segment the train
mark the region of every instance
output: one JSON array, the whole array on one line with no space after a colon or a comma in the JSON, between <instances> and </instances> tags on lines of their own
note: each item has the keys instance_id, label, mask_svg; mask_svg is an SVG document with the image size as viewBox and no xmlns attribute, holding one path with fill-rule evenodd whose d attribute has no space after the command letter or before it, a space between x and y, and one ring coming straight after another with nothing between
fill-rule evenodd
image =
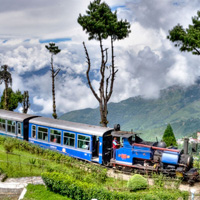
<instances>
[{"instance_id":1,"label":"train","mask_svg":"<svg viewBox=\"0 0 200 200\"><path fill-rule=\"evenodd\" d=\"M79 123L71 122L63 120L21 113L0 109L0 135L7 136L24 140L41 147L50 149L72 157L103 165L120 169L130 170L134 170L146 173L152 172L165 174L169 176L176 176L181 177L186 180L191 184L200 180L200 176L197 169L193 167L193 157L188 154L188 140L186 137L184 144L184 150L180 150L173 147L167 148L165 142L154 142L144 141L139 134L131 131L121 131L119 124L115 125L114 128L103 127ZM113 143L113 138L117 138L121 145L116 150L116 159L113 159L112 147Z\"/></svg>"}]
</instances>

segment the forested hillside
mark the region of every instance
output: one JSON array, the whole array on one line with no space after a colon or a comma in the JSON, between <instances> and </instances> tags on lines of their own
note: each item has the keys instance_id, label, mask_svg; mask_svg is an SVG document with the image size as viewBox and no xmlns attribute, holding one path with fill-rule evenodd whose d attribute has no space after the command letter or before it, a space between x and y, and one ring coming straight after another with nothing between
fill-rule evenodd
<instances>
[{"instance_id":1,"label":"forested hillside","mask_svg":"<svg viewBox=\"0 0 200 200\"><path fill-rule=\"evenodd\" d=\"M126 130L132 130L136 132L142 132L144 137L154 140L156 136L160 139L168 123L170 123L174 131L176 137L179 138L183 136L190 135L200 129L200 84L196 84L189 87L185 88L178 86L174 86L161 91L159 99L145 99L140 96L127 99L118 103L110 103L108 106L108 112L109 127L113 127L114 124L118 123L121 125L121 129ZM99 108L93 109L87 109L79 110L70 112L63 115L59 118L62 119L77 122L99 125L100 118L99 113Z\"/></svg>"}]
</instances>

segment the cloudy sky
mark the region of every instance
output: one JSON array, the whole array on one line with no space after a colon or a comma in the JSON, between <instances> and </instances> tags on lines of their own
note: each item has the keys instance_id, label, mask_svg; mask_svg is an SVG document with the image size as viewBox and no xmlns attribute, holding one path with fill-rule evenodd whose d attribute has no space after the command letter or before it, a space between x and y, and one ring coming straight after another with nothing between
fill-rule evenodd
<instances>
[{"instance_id":1,"label":"cloudy sky","mask_svg":"<svg viewBox=\"0 0 200 200\"><path fill-rule=\"evenodd\" d=\"M90 1L88 0L19 0L0 0L0 65L6 64L9 65L13 78L13 90L29 91L31 103L31 109L28 113L36 113L42 115L51 115L52 111L51 79L50 74L50 55L44 46L50 42L55 42L62 51L54 57L55 66L62 69L56 79L56 94L57 110L59 114L88 107L94 108L99 105L87 85L85 74L87 67L82 41L85 41L87 47L92 61L93 86L98 90L98 73L99 45L97 41L88 41L88 36L83 32L82 28L77 22L78 13L84 14ZM199 0L104 0L111 7L113 11L117 10L119 19L127 19L131 24L131 32L128 38L115 42L116 65L119 70L117 74L113 95L111 101L117 102L133 96L141 95L147 98L158 98L160 90L175 84L186 86L193 84L200 74L199 58L188 53L181 53L170 41L166 39L169 30L179 23L185 28L191 23L191 17L196 15L197 10L200 6ZM0 85L0 94L1 96L5 85ZM104 41L104 47L109 47L109 42Z\"/></svg>"}]
</instances>

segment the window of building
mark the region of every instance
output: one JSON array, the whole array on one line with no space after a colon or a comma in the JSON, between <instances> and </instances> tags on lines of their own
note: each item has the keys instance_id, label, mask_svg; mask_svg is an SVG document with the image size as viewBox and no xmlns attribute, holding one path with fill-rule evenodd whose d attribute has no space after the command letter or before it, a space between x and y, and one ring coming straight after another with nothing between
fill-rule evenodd
<instances>
[{"instance_id":1,"label":"window of building","mask_svg":"<svg viewBox=\"0 0 200 200\"><path fill-rule=\"evenodd\" d=\"M64 145L70 146L73 147L75 146L75 134L66 132L64 132Z\"/></svg>"},{"instance_id":2,"label":"window of building","mask_svg":"<svg viewBox=\"0 0 200 200\"><path fill-rule=\"evenodd\" d=\"M78 136L78 148L85 149L86 150L90 150L90 137L89 136L79 135Z\"/></svg>"},{"instance_id":3,"label":"window of building","mask_svg":"<svg viewBox=\"0 0 200 200\"><path fill-rule=\"evenodd\" d=\"M10 133L15 134L15 130L16 122L15 121L7 120L7 132Z\"/></svg>"},{"instance_id":4,"label":"window of building","mask_svg":"<svg viewBox=\"0 0 200 200\"><path fill-rule=\"evenodd\" d=\"M61 131L51 129L50 132L50 141L56 143L61 144Z\"/></svg>"},{"instance_id":5,"label":"window of building","mask_svg":"<svg viewBox=\"0 0 200 200\"><path fill-rule=\"evenodd\" d=\"M0 117L0 130L5 131L6 131L6 120L5 119L1 119Z\"/></svg>"},{"instance_id":6,"label":"window of building","mask_svg":"<svg viewBox=\"0 0 200 200\"><path fill-rule=\"evenodd\" d=\"M39 127L38 128L38 139L48 141L48 129L47 128Z\"/></svg>"},{"instance_id":7,"label":"window of building","mask_svg":"<svg viewBox=\"0 0 200 200\"><path fill-rule=\"evenodd\" d=\"M18 135L21 135L22 132L21 127L21 123L19 121L17 124L17 131Z\"/></svg>"},{"instance_id":8,"label":"window of building","mask_svg":"<svg viewBox=\"0 0 200 200\"><path fill-rule=\"evenodd\" d=\"M34 125L32 125L32 138L36 138L36 126Z\"/></svg>"}]
</instances>

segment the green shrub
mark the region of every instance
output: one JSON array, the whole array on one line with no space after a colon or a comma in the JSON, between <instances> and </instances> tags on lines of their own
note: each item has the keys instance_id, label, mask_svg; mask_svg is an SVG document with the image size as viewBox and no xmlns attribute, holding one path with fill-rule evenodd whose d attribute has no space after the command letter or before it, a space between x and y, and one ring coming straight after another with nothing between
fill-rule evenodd
<instances>
[{"instance_id":1,"label":"green shrub","mask_svg":"<svg viewBox=\"0 0 200 200\"><path fill-rule=\"evenodd\" d=\"M4 145L3 143L4 148L7 153L12 153L15 147L15 145L14 141L10 138L6 140L5 139Z\"/></svg>"},{"instance_id":2,"label":"green shrub","mask_svg":"<svg viewBox=\"0 0 200 200\"><path fill-rule=\"evenodd\" d=\"M142 176L138 174L136 174L132 176L129 180L127 184L127 187L132 191L134 191L142 189L146 189L148 185L147 179L146 179Z\"/></svg>"},{"instance_id":3,"label":"green shrub","mask_svg":"<svg viewBox=\"0 0 200 200\"><path fill-rule=\"evenodd\" d=\"M0 144L4 144L4 143L6 139L6 137L2 136L0 136Z\"/></svg>"}]
</instances>

